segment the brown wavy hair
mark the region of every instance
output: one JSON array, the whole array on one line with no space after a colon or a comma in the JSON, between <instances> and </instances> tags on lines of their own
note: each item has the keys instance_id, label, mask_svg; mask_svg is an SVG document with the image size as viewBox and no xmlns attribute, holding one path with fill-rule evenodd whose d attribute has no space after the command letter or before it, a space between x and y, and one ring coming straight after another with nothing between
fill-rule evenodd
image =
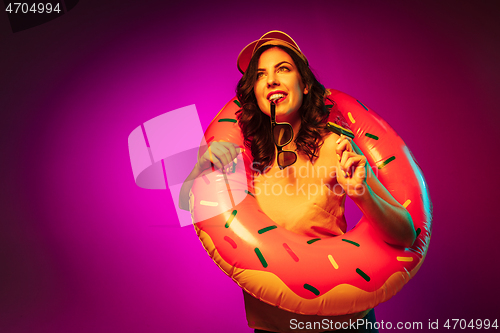
<instances>
[{"instance_id":1,"label":"brown wavy hair","mask_svg":"<svg viewBox=\"0 0 500 333\"><path fill-rule=\"evenodd\" d=\"M271 48L277 47L289 54L298 70L303 83L309 90L308 94L304 95L302 105L298 111L301 119L301 126L299 132L295 134L296 151L307 155L312 163L319 155L319 151L324 142L323 137L326 132L326 121L329 115L324 100L327 95L325 87L319 83L309 67L295 52L281 45L267 45L258 49L252 58L246 71L238 83L236 90L237 97L241 104L241 109L236 113L239 125L243 134L245 147L250 148L254 161L252 171L262 173L267 167L272 165L275 159L275 147L271 131L270 117L262 112L259 107L254 92L254 84L257 78L258 61L262 53Z\"/></svg>"}]
</instances>

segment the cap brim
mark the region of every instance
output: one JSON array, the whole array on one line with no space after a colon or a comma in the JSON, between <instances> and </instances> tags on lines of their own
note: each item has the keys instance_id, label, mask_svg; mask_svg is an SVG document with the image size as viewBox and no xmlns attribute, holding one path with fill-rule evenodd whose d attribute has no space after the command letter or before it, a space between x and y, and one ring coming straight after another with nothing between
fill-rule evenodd
<instances>
[{"instance_id":1,"label":"cap brim","mask_svg":"<svg viewBox=\"0 0 500 333\"><path fill-rule=\"evenodd\" d=\"M265 33L260 39L250 43L241 51L238 57L237 62L237 66L239 71L243 74L247 69L253 55L256 50L263 44L270 41L275 40L280 40L286 43L291 47L295 49L301 53L300 49L297 44L290 36L285 33L280 31L275 30Z\"/></svg>"}]
</instances>

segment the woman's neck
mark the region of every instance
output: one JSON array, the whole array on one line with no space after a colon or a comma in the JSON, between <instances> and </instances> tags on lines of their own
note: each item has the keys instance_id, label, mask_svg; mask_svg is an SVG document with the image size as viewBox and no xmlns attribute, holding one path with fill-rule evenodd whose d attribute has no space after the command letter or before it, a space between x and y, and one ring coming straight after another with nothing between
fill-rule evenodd
<instances>
[{"instance_id":1,"label":"woman's neck","mask_svg":"<svg viewBox=\"0 0 500 333\"><path fill-rule=\"evenodd\" d=\"M288 123L292 126L294 135L296 137L301 126L301 118L297 111L295 114L288 116L290 117L280 119L278 120L277 118L277 122L284 122Z\"/></svg>"}]
</instances>

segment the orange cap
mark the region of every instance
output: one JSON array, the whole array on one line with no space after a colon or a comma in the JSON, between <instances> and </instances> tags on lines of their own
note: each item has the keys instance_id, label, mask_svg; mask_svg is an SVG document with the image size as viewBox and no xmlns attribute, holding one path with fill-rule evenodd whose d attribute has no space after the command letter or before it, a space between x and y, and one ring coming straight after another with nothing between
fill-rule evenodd
<instances>
[{"instance_id":1,"label":"orange cap","mask_svg":"<svg viewBox=\"0 0 500 333\"><path fill-rule=\"evenodd\" d=\"M252 57L255 53L261 46L268 45L279 45L287 47L292 50L308 65L308 61L301 51L297 44L290 36L283 32L274 30L263 35L260 39L253 42L247 45L240 53L237 60L237 66L239 71L243 74L247 69Z\"/></svg>"}]
</instances>

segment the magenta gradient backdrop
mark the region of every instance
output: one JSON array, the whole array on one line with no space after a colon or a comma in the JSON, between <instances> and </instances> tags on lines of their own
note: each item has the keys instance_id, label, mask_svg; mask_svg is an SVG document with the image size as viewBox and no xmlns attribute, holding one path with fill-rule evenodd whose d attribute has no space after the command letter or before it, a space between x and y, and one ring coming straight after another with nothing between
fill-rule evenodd
<instances>
[{"instance_id":1,"label":"magenta gradient backdrop","mask_svg":"<svg viewBox=\"0 0 500 333\"><path fill-rule=\"evenodd\" d=\"M232 2L187 1L183 4L152 0L134 1L82 0L73 10L52 22L14 34L10 30L6 16L0 13L0 93L2 161L0 256L0 332L98 332L252 332L246 325L241 290L207 256L191 227L179 228L169 191L143 190L134 184L127 148L127 137L134 128L155 116L191 104L196 104L204 130L221 107L234 95L234 88L240 76L236 68L236 56L245 45L273 28L285 31L297 41L323 84L354 96L380 114L400 133L421 165L429 185L434 208L434 228L427 259L416 277L394 298L376 308L378 321L421 321L426 325L428 320L498 318L499 231L498 204L498 153L500 27L495 2L435 1L336 1Z\"/></svg>"}]
</instances>

